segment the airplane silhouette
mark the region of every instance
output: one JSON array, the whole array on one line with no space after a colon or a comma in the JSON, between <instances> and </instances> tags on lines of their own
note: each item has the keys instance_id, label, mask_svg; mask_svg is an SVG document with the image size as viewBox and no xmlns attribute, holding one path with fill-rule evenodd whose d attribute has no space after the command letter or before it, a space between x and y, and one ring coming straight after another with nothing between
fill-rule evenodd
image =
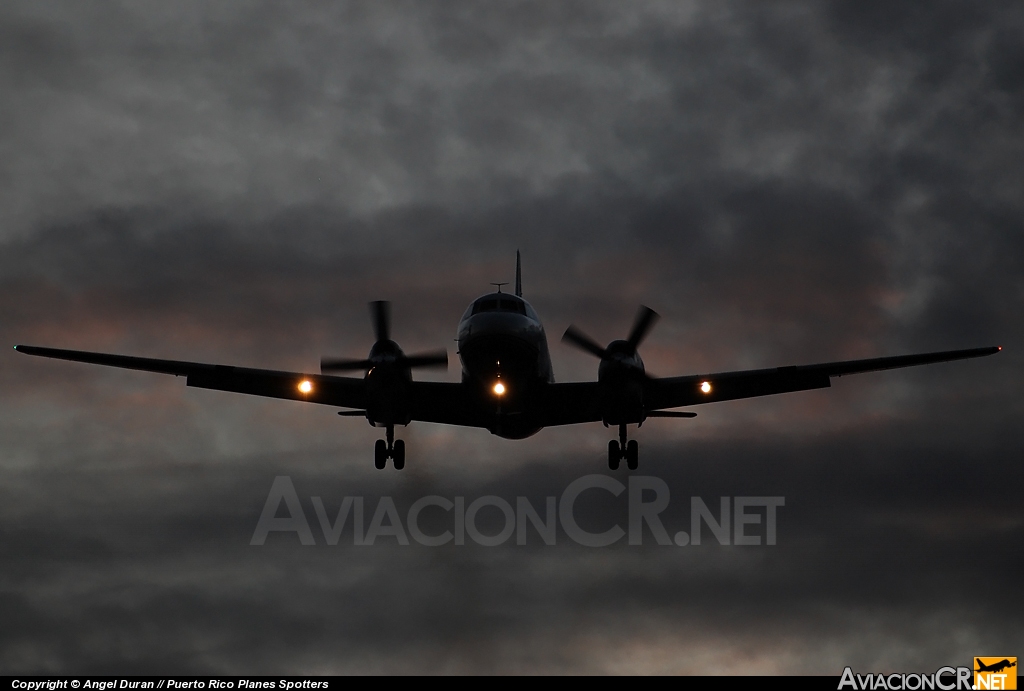
<instances>
[{"instance_id":1,"label":"airplane silhouette","mask_svg":"<svg viewBox=\"0 0 1024 691\"><path fill-rule=\"evenodd\" d=\"M383 470L389 457L399 471L405 464L405 442L394 439L394 427L417 421L483 428L509 440L529 437L544 427L597 422L618 428L619 438L608 443L608 466L614 471L624 459L631 471L638 467L638 441L627 439L627 426L655 417L692 418L697 413L669 409L708 403L829 387L832 377L990 355L1001 350L1001 346L817 364L658 378L647 375L638 349L659 316L650 308L641 306L628 336L603 347L573 325L564 332L563 341L600 359L597 382L555 383L544 327L533 308L522 296L521 265L518 251L514 294L497 290L473 300L459 322L457 342L463 372L461 383L413 381L412 369L448 366L446 350L407 356L391 337L390 302L370 302L376 340L365 359L322 359L320 375L18 345L14 349L26 354L186 377L187 386L345 407L338 415L364 416L372 426L384 428L386 437L375 442L374 465ZM333 372L363 372L362 378L337 376Z\"/></svg>"},{"instance_id":2,"label":"airplane silhouette","mask_svg":"<svg viewBox=\"0 0 1024 691\"><path fill-rule=\"evenodd\" d=\"M1004 659L991 665L986 665L976 658L979 668L973 671L980 672L999 672L1010 667L1016 666L1017 662L1011 662L1007 659Z\"/></svg>"}]
</instances>

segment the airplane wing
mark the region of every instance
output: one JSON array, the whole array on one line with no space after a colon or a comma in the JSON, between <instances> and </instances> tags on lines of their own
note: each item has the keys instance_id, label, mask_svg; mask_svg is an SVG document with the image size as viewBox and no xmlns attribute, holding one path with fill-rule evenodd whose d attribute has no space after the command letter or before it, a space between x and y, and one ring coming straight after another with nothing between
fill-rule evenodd
<instances>
[{"instance_id":1,"label":"airplane wing","mask_svg":"<svg viewBox=\"0 0 1024 691\"><path fill-rule=\"evenodd\" d=\"M551 383L545 389L541 410L537 412L545 427L602 421L601 398L601 390L598 382Z\"/></svg>"},{"instance_id":2,"label":"airplane wing","mask_svg":"<svg viewBox=\"0 0 1024 691\"><path fill-rule=\"evenodd\" d=\"M296 400L350 408L365 408L366 402L365 384L363 379L198 363L19 345L14 349L26 354L186 377L187 386L269 397ZM304 380L310 383L309 392L303 392L299 387Z\"/></svg>"},{"instance_id":3,"label":"airplane wing","mask_svg":"<svg viewBox=\"0 0 1024 691\"><path fill-rule=\"evenodd\" d=\"M408 386L408 396L409 412L412 420L417 421L454 425L486 428L489 422L472 396L469 388L460 383L412 381Z\"/></svg>"},{"instance_id":4,"label":"airplane wing","mask_svg":"<svg viewBox=\"0 0 1024 691\"><path fill-rule=\"evenodd\" d=\"M830 387L832 377L992 355L1000 351L1001 346L971 349L796 366L649 379L645 388L645 406L648 411L805 390Z\"/></svg>"},{"instance_id":5,"label":"airplane wing","mask_svg":"<svg viewBox=\"0 0 1024 691\"><path fill-rule=\"evenodd\" d=\"M364 379L326 375L239 367L30 346L18 345L14 349L25 354L186 377L187 386L365 410L368 401ZM486 427L488 423L470 397L467 388L458 383L413 381L408 388L408 402L413 420L465 426ZM306 380L310 385L309 392L303 392L299 387Z\"/></svg>"},{"instance_id":6,"label":"airplane wing","mask_svg":"<svg viewBox=\"0 0 1024 691\"><path fill-rule=\"evenodd\" d=\"M186 377L187 386L365 410L368 398L364 379L295 372L259 369L31 346L16 345L16 351L30 355ZM407 388L407 401L412 419L417 421L485 428L491 423L487 413L481 409L468 388L459 383L412 381ZM543 401L545 417L554 420L549 424L565 424L600 420L600 413L594 406L597 383L555 385L560 388ZM299 388L303 381L309 381L310 387L306 393Z\"/></svg>"},{"instance_id":7,"label":"airplane wing","mask_svg":"<svg viewBox=\"0 0 1024 691\"><path fill-rule=\"evenodd\" d=\"M647 412L683 406L829 387L831 377L990 355L1000 351L999 347L984 348L808 365L696 375L646 380L644 396ZM364 379L147 358L20 345L14 348L24 354L187 377L187 386L365 410L368 401ZM488 418L472 398L469 389L458 383L413 381L408 389L410 413L413 420L476 427L488 427ZM540 409L532 411L543 427L601 421L601 386L596 382L550 384L539 402ZM305 393L299 387L305 380L311 384ZM701 389L706 382L708 391Z\"/></svg>"}]
</instances>

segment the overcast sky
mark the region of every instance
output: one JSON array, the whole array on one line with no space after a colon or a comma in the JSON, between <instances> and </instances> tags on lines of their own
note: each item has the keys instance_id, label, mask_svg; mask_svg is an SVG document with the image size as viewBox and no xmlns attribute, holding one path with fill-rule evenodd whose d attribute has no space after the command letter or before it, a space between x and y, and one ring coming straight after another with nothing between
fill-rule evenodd
<instances>
[{"instance_id":1,"label":"overcast sky","mask_svg":"<svg viewBox=\"0 0 1024 691\"><path fill-rule=\"evenodd\" d=\"M140 2L6 2L0 5L0 344L0 664L5 673L611 672L702 673L929 671L979 655L1014 655L1024 647L1024 625L1018 609L1024 523L1021 505L1024 348L1024 10L1019 3L433 2ZM372 469L373 430L360 418L338 418L330 408L187 388L175 378L31 358L9 349L17 343L315 372L321 355L363 357L373 340L366 302L392 299L395 338L409 351L454 346L456 322L470 300L513 275L516 249L522 250L524 291L545 322L558 380L594 379L597 361L557 342L570 322L605 342L625 335L639 303L663 315L642 351L649 372L671 375L1003 344L998 357L838 379L831 389L701 407L695 420L650 420L639 432L642 474L664 478L673 495L666 522L685 529L689 496L784 496L776 547L655 546L578 547L561 532L556 546L420 546L324 544L310 497L335 510L344 496L393 497L403 513L421 495L527 497L538 507L583 474L607 473L601 425L547 430L518 443L477 431L416 423L398 433L409 445L406 471ZM262 548L248 545L274 477L290 475L319 544L303 548L294 534L274 534ZM625 524L624 503L580 504L586 525Z\"/></svg>"}]
</instances>

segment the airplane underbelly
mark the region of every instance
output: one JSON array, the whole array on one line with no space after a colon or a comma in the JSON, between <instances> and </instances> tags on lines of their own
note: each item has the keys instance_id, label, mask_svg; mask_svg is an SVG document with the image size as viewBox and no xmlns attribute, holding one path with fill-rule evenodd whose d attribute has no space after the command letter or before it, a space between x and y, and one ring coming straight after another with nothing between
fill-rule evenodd
<instances>
[{"instance_id":1,"label":"airplane underbelly","mask_svg":"<svg viewBox=\"0 0 1024 691\"><path fill-rule=\"evenodd\" d=\"M493 434L500 437L508 439L523 439L531 436L537 433L542 427L529 417L522 415L507 414L495 416L493 424L488 430Z\"/></svg>"}]
</instances>

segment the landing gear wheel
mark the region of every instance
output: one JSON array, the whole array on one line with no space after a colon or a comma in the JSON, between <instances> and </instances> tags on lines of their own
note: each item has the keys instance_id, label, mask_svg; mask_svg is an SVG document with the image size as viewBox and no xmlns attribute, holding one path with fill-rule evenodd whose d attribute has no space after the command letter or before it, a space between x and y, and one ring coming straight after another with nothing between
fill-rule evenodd
<instances>
[{"instance_id":1,"label":"landing gear wheel","mask_svg":"<svg viewBox=\"0 0 1024 691\"><path fill-rule=\"evenodd\" d=\"M381 470L385 469L387 458L387 445L385 441L380 439L376 441L374 448L374 464L376 469Z\"/></svg>"},{"instance_id":2,"label":"landing gear wheel","mask_svg":"<svg viewBox=\"0 0 1024 691\"><path fill-rule=\"evenodd\" d=\"M610 470L618 470L621 458L621 453L618 441L612 440L608 444L608 465Z\"/></svg>"},{"instance_id":3,"label":"landing gear wheel","mask_svg":"<svg viewBox=\"0 0 1024 691\"><path fill-rule=\"evenodd\" d=\"M638 467L638 442L635 440L630 440L626 446L625 454L628 470L636 470Z\"/></svg>"},{"instance_id":4,"label":"landing gear wheel","mask_svg":"<svg viewBox=\"0 0 1024 691\"><path fill-rule=\"evenodd\" d=\"M403 470L405 463L405 445L403 440L395 440L392 456L395 470Z\"/></svg>"}]
</instances>

